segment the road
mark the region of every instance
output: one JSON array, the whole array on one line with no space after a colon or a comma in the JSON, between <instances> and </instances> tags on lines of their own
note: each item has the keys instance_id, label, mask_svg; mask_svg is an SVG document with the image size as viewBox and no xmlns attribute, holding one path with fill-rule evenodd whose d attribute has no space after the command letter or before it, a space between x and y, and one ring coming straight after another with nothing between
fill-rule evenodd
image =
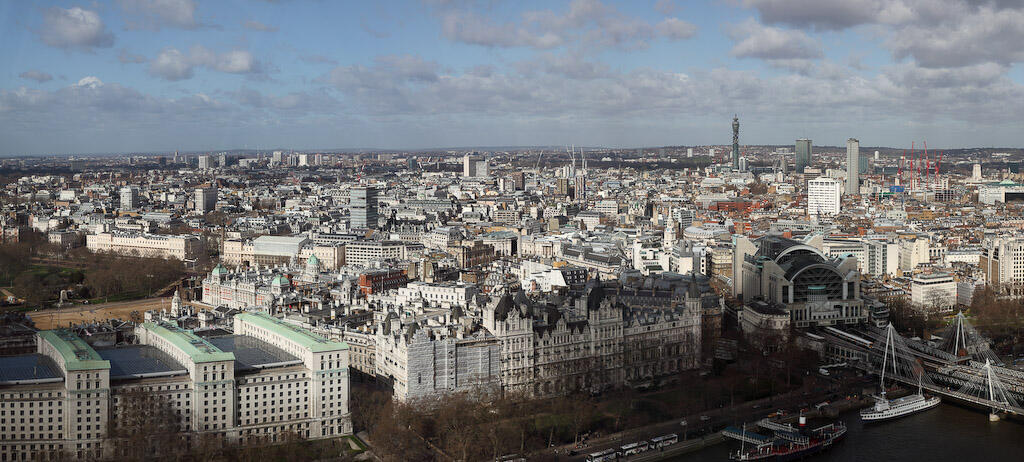
<instances>
[{"instance_id":1,"label":"road","mask_svg":"<svg viewBox=\"0 0 1024 462\"><path fill-rule=\"evenodd\" d=\"M811 404L822 401L835 392L817 388L814 393L804 394L800 390L774 397L737 404L735 406L715 409L706 412L643 427L603 436L590 440L587 445L575 450L580 454L573 456L563 456L575 448L571 444L551 449L561 456L558 460L580 461L585 460L586 455L630 443L668 434L675 433L679 435L680 442L664 452L650 451L642 455L631 456L628 460L655 460L692 451L702 447L720 442L716 433L711 434L709 430L756 420L780 408L792 410L798 408L800 404ZM708 431L707 440L702 442L701 436L694 436L701 430ZM701 415L707 416L708 420L701 421ZM687 426L680 425L683 420L687 421ZM688 434L684 440L684 433Z\"/></svg>"}]
</instances>

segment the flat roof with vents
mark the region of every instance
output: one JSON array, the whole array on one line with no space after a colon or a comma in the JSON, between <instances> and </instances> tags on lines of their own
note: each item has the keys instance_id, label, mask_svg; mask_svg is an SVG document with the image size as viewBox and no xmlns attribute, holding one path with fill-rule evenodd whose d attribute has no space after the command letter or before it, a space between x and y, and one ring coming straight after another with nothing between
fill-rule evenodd
<instances>
[{"instance_id":1,"label":"flat roof with vents","mask_svg":"<svg viewBox=\"0 0 1024 462\"><path fill-rule=\"evenodd\" d=\"M348 349L348 345L344 342L329 340L306 329L287 323L262 312L247 312L236 315L237 318L251 324L265 329L313 352L322 352Z\"/></svg>"},{"instance_id":2,"label":"flat roof with vents","mask_svg":"<svg viewBox=\"0 0 1024 462\"><path fill-rule=\"evenodd\" d=\"M43 354L33 353L31 354L0 357L0 384L10 385L19 384L36 384L58 382L64 381L59 368L53 360Z\"/></svg>"},{"instance_id":3,"label":"flat roof with vents","mask_svg":"<svg viewBox=\"0 0 1024 462\"><path fill-rule=\"evenodd\" d=\"M62 357L65 370L71 371L101 369L109 369L109 362L102 359L90 345L69 330L60 329L54 330L41 331L37 334L41 340L45 341L55 348Z\"/></svg>"},{"instance_id":4,"label":"flat roof with vents","mask_svg":"<svg viewBox=\"0 0 1024 462\"><path fill-rule=\"evenodd\" d=\"M279 348L253 337L241 335L229 335L208 338L208 341L223 351L233 353L235 357L235 371L247 371L275 367L289 366L303 363L303 361Z\"/></svg>"},{"instance_id":5,"label":"flat roof with vents","mask_svg":"<svg viewBox=\"0 0 1024 462\"><path fill-rule=\"evenodd\" d=\"M110 380L171 376L188 374L187 368L176 361L168 354L152 346L146 345L127 345L110 348L98 349L97 353L104 359L110 361Z\"/></svg>"}]
</instances>

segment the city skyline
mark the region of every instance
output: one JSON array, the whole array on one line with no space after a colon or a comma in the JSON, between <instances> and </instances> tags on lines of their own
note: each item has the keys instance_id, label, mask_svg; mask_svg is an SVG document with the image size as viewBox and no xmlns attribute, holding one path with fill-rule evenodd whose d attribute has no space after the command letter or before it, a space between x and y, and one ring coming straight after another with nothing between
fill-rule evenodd
<instances>
[{"instance_id":1,"label":"city skyline","mask_svg":"<svg viewBox=\"0 0 1024 462\"><path fill-rule=\"evenodd\" d=\"M621 3L591 0L551 3L404 2L385 5L121 0L88 4L59 1L42 5L14 2L2 6L5 72L0 73L0 155L223 150L266 146L305 149L415 149L450 146L541 145L582 144L613 147L729 144L729 118L737 113L744 124L739 144L787 144L804 137L840 147L852 135L872 146L901 146L911 139L927 139L933 147L1021 146L1016 136L1022 109L1004 102L1024 99L1023 55L1015 45L1024 37L1024 7L1007 2L954 0L844 1L767 0Z\"/></svg>"}]
</instances>

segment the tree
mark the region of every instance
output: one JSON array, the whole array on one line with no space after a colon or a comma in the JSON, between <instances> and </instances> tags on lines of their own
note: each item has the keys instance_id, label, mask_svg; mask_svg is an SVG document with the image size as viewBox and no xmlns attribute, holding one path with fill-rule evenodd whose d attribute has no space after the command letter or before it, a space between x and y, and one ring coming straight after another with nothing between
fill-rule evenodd
<instances>
[{"instance_id":1,"label":"tree","mask_svg":"<svg viewBox=\"0 0 1024 462\"><path fill-rule=\"evenodd\" d=\"M132 388L118 393L118 399L108 424L108 438L113 452L119 460L134 461L148 460L157 456L174 458L183 454L184 439L181 417L173 410L168 397L146 391L141 388Z\"/></svg>"}]
</instances>

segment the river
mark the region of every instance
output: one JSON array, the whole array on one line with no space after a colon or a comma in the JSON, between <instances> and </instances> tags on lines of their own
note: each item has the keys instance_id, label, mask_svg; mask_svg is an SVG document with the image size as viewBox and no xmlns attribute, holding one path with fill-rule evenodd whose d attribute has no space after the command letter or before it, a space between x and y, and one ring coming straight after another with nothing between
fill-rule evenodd
<instances>
[{"instance_id":1,"label":"river","mask_svg":"<svg viewBox=\"0 0 1024 462\"><path fill-rule=\"evenodd\" d=\"M847 413L840 417L848 425L848 433L844 439L826 452L810 457L808 461L926 461L991 462L1024 460L1024 422L1016 421L989 422L988 413L943 403L934 409L893 421L863 425L855 411ZM738 448L740 443L732 441L682 456L672 460L689 462L720 461L728 460L728 453Z\"/></svg>"}]
</instances>

